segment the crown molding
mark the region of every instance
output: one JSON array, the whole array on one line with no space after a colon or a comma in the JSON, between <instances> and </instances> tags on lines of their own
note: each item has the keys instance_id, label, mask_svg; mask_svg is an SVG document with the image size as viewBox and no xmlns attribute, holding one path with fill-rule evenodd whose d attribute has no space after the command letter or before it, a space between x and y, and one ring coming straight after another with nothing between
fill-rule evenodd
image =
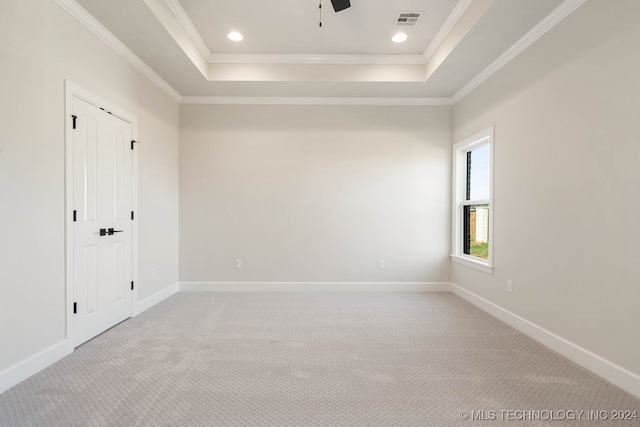
<instances>
[{"instance_id":1,"label":"crown molding","mask_svg":"<svg viewBox=\"0 0 640 427\"><path fill-rule=\"evenodd\" d=\"M83 8L74 0L53 0L74 18L82 24L93 33L101 40L115 51L134 67L177 102L180 102L181 96L177 91L112 33Z\"/></svg>"},{"instance_id":2,"label":"crown molding","mask_svg":"<svg viewBox=\"0 0 640 427\"><path fill-rule=\"evenodd\" d=\"M459 0L441 26L421 56L422 58L422 63L426 64L443 42L469 7L474 0Z\"/></svg>"},{"instance_id":3,"label":"crown molding","mask_svg":"<svg viewBox=\"0 0 640 427\"><path fill-rule=\"evenodd\" d=\"M588 0L566 0L557 7L557 8L541 21L474 78L467 83L451 97L454 104L462 99L526 49L568 16L585 3Z\"/></svg>"},{"instance_id":4,"label":"crown molding","mask_svg":"<svg viewBox=\"0 0 640 427\"><path fill-rule=\"evenodd\" d=\"M356 65L366 64L369 65L423 65L425 62L422 55L358 55L324 54L319 55L309 54L215 54L211 53L209 57L209 63L214 64L333 64L337 65L341 64Z\"/></svg>"},{"instance_id":5,"label":"crown molding","mask_svg":"<svg viewBox=\"0 0 640 427\"><path fill-rule=\"evenodd\" d=\"M183 7L179 0L165 0L165 2L189 36L196 47L205 59L210 63L212 54L206 43Z\"/></svg>"},{"instance_id":6,"label":"crown molding","mask_svg":"<svg viewBox=\"0 0 640 427\"><path fill-rule=\"evenodd\" d=\"M232 96L228 97L206 96L183 96L180 102L184 104L234 105L305 105L364 106L368 105L375 106L448 106L453 105L452 98L382 98L360 97L238 97Z\"/></svg>"}]
</instances>

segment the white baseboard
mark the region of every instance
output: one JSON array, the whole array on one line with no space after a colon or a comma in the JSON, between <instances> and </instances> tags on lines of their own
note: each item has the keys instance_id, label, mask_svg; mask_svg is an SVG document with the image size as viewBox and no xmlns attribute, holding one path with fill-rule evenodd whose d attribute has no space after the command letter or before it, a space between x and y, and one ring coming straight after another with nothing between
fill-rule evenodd
<instances>
[{"instance_id":1,"label":"white baseboard","mask_svg":"<svg viewBox=\"0 0 640 427\"><path fill-rule=\"evenodd\" d=\"M451 289L453 293L546 346L591 372L599 376L636 397L640 398L640 376L569 341L517 315L475 294L456 284L451 284Z\"/></svg>"},{"instance_id":2,"label":"white baseboard","mask_svg":"<svg viewBox=\"0 0 640 427\"><path fill-rule=\"evenodd\" d=\"M51 365L69 354L73 353L73 346L70 340L64 340L6 369L0 373L0 394L39 372L45 368Z\"/></svg>"},{"instance_id":3,"label":"white baseboard","mask_svg":"<svg viewBox=\"0 0 640 427\"><path fill-rule=\"evenodd\" d=\"M141 301L137 302L134 308L134 317L138 315L159 303L168 298L174 295L180 291L180 283L176 283L148 297Z\"/></svg>"},{"instance_id":4,"label":"white baseboard","mask_svg":"<svg viewBox=\"0 0 640 427\"><path fill-rule=\"evenodd\" d=\"M450 291L451 284L447 282L181 282L180 291L199 292L205 291L210 292L446 292Z\"/></svg>"}]
</instances>

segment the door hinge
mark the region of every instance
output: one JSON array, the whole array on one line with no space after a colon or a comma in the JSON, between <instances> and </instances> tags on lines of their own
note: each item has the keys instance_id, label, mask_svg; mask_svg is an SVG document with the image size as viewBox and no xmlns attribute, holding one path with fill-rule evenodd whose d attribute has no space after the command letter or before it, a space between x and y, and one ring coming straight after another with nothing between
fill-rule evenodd
<instances>
[{"instance_id":1,"label":"door hinge","mask_svg":"<svg viewBox=\"0 0 640 427\"><path fill-rule=\"evenodd\" d=\"M77 220L77 210L74 210L73 213L73 221L76 222Z\"/></svg>"},{"instance_id":2,"label":"door hinge","mask_svg":"<svg viewBox=\"0 0 640 427\"><path fill-rule=\"evenodd\" d=\"M134 281L131 281L131 290L134 290Z\"/></svg>"},{"instance_id":3,"label":"door hinge","mask_svg":"<svg viewBox=\"0 0 640 427\"><path fill-rule=\"evenodd\" d=\"M74 302L73 309L73 313L76 314L77 314L77 302Z\"/></svg>"},{"instance_id":4,"label":"door hinge","mask_svg":"<svg viewBox=\"0 0 640 427\"><path fill-rule=\"evenodd\" d=\"M134 220L134 211L131 211L131 220Z\"/></svg>"},{"instance_id":5,"label":"door hinge","mask_svg":"<svg viewBox=\"0 0 640 427\"><path fill-rule=\"evenodd\" d=\"M74 129L76 129L77 116L76 115L72 115L72 124L73 122L72 127Z\"/></svg>"},{"instance_id":6,"label":"door hinge","mask_svg":"<svg viewBox=\"0 0 640 427\"><path fill-rule=\"evenodd\" d=\"M131 140L131 150L134 150L134 144L140 143L138 142L140 141L132 140Z\"/></svg>"}]
</instances>

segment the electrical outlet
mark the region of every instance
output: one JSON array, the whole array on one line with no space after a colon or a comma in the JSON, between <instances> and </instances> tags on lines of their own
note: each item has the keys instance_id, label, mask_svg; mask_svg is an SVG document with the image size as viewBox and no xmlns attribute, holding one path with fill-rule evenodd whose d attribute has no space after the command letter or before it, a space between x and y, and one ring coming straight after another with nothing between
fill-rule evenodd
<instances>
[{"instance_id":1,"label":"electrical outlet","mask_svg":"<svg viewBox=\"0 0 640 427\"><path fill-rule=\"evenodd\" d=\"M380 269L384 269L384 260L378 260L377 263L377 268Z\"/></svg>"},{"instance_id":2,"label":"electrical outlet","mask_svg":"<svg viewBox=\"0 0 640 427\"><path fill-rule=\"evenodd\" d=\"M235 268L237 269L241 269L242 267L242 260L240 259L235 259Z\"/></svg>"},{"instance_id":3,"label":"electrical outlet","mask_svg":"<svg viewBox=\"0 0 640 427\"><path fill-rule=\"evenodd\" d=\"M156 270L155 267L152 267L151 270L151 278L155 278L156 274Z\"/></svg>"},{"instance_id":4,"label":"electrical outlet","mask_svg":"<svg viewBox=\"0 0 640 427\"><path fill-rule=\"evenodd\" d=\"M507 292L513 292L513 284L512 280L507 280Z\"/></svg>"}]
</instances>

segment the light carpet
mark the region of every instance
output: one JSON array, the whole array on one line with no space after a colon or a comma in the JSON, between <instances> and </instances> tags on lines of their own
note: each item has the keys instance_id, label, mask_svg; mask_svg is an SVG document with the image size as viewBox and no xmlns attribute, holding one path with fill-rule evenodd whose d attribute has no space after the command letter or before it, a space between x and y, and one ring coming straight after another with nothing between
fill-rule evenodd
<instances>
[{"instance_id":1,"label":"light carpet","mask_svg":"<svg viewBox=\"0 0 640 427\"><path fill-rule=\"evenodd\" d=\"M71 355L0 395L0 426L235 426L386 425L413 426L531 425L540 426L589 425L639 426L640 421L593 420L593 411L640 410L639 400L593 375L450 293L180 293L142 314L119 325L79 347Z\"/></svg>"}]
</instances>

